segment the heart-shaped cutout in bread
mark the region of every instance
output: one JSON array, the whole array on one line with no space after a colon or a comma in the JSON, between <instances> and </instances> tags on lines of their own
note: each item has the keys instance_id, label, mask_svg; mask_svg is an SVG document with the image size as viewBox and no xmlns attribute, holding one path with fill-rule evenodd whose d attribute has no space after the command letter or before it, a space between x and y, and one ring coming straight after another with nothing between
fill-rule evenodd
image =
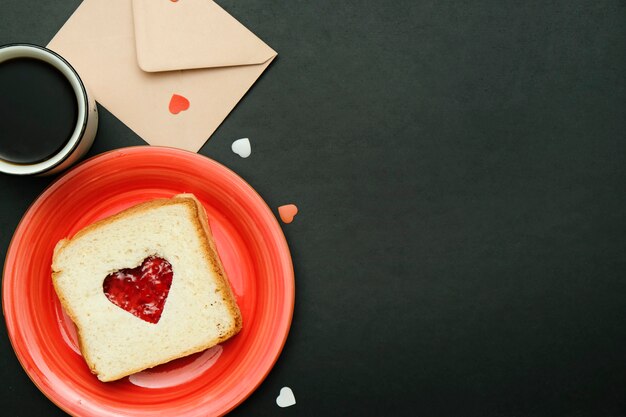
<instances>
[{"instance_id":1,"label":"heart-shaped cutout in bread","mask_svg":"<svg viewBox=\"0 0 626 417\"><path fill-rule=\"evenodd\" d=\"M103 282L103 291L109 301L126 311L145 321L155 324L160 320L167 297L172 283L173 273L171 264L165 259L155 256L149 256L140 265L134 268L124 268L107 275Z\"/></svg>"}]
</instances>

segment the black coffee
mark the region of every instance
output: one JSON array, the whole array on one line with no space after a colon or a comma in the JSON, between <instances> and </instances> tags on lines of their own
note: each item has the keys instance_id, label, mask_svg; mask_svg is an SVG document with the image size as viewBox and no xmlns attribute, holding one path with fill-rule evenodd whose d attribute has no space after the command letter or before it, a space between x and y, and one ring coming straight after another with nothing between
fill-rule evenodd
<instances>
[{"instance_id":1,"label":"black coffee","mask_svg":"<svg viewBox=\"0 0 626 417\"><path fill-rule=\"evenodd\" d=\"M48 63L39 60L27 58L16 58L0 63L0 158L13 163L28 164L44 161L60 151L70 138L77 124L78 111L76 95L70 83L60 71Z\"/></svg>"}]
</instances>

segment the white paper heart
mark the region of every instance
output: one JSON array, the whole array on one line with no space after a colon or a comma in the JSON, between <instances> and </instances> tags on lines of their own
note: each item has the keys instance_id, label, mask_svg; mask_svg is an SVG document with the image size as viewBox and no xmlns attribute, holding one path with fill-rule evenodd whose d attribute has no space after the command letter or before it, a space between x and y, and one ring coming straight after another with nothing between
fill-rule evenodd
<instances>
[{"instance_id":1,"label":"white paper heart","mask_svg":"<svg viewBox=\"0 0 626 417\"><path fill-rule=\"evenodd\" d=\"M276 398L276 402L279 407L283 408L292 406L296 404L296 400L292 390L288 387L281 388L279 396Z\"/></svg>"},{"instance_id":2,"label":"white paper heart","mask_svg":"<svg viewBox=\"0 0 626 417\"><path fill-rule=\"evenodd\" d=\"M231 148L233 152L239 155L240 157L245 158L249 157L251 153L251 147L250 142L248 138L243 138L241 139L235 140L232 144Z\"/></svg>"}]
</instances>

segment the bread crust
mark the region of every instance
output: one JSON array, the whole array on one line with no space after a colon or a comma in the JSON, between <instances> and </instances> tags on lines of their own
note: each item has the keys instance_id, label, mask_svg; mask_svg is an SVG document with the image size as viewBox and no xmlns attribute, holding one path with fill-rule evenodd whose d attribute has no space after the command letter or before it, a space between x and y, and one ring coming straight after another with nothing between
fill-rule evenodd
<instances>
[{"instance_id":1,"label":"bread crust","mask_svg":"<svg viewBox=\"0 0 626 417\"><path fill-rule=\"evenodd\" d=\"M194 203L196 217L200 223L200 227L199 231L206 246L205 255L211 265L218 278L219 291L223 294L222 299L225 301L230 312L235 321L235 326L233 330L224 334L216 343L226 340L239 332L243 326L241 313L237 304L220 257L214 242L213 236L205 209L193 194L178 194L173 199L191 199Z\"/></svg>"},{"instance_id":2,"label":"bread crust","mask_svg":"<svg viewBox=\"0 0 626 417\"><path fill-rule=\"evenodd\" d=\"M52 280L55 291L64 310L76 326L79 348L91 372L104 382L113 381L143 370L208 349L236 335L242 328L243 324L242 317L215 244L205 209L199 201L193 194L186 193L176 195L171 198L159 198L135 205L118 213L93 223L77 232L73 237L61 239L54 248L52 263ZM132 369L116 375L105 377L99 374L95 364L91 359L85 347L81 328L75 315L63 293L57 286L57 278L63 271L58 268L57 261L58 257L67 246L74 240L127 216L174 204L184 204L192 214L191 220L202 243L202 251L205 259L210 265L217 278L217 292L221 293L222 298L235 324L232 328L204 345L190 349L165 360Z\"/></svg>"}]
</instances>

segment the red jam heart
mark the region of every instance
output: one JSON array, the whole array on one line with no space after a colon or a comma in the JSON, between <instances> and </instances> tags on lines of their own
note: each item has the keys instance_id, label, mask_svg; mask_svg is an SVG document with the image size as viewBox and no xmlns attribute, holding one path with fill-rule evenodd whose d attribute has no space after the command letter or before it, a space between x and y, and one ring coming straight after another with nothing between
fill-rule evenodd
<instances>
[{"instance_id":1,"label":"red jam heart","mask_svg":"<svg viewBox=\"0 0 626 417\"><path fill-rule=\"evenodd\" d=\"M173 273L171 264L165 259L154 256L150 256L144 260L142 264L134 268L127 268L119 270L110 274L104 279L103 286L104 293L111 302L126 311L145 321L156 324L160 320L164 305L172 283Z\"/></svg>"}]
</instances>

